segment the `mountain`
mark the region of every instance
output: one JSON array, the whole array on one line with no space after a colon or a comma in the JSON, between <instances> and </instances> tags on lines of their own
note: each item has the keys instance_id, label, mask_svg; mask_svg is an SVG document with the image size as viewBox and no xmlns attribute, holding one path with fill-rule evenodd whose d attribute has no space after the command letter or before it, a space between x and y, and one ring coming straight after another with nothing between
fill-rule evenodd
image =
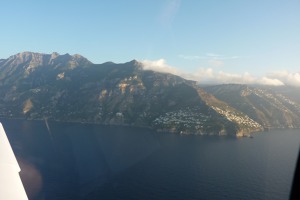
<instances>
[{"instance_id":1,"label":"mountain","mask_svg":"<svg viewBox=\"0 0 300 200\"><path fill-rule=\"evenodd\" d=\"M94 64L82 56L76 55L42 54L29 52L25 52L0 60L0 117L19 118L34 120L42 120L46 119L67 122L97 123L104 124L148 127L160 131L166 131L187 134L241 135L263 130L263 126L271 126L287 124L283 127L297 127L298 113L291 107L285 107L290 109L284 118L276 117L280 122L272 124L270 115L265 116L259 113L255 115L249 106L244 109L216 93L217 89L204 90L196 83L168 73L161 73L149 70L144 70L142 64L135 60L126 63L118 64L111 62L100 64Z\"/></svg>"},{"instance_id":2,"label":"mountain","mask_svg":"<svg viewBox=\"0 0 300 200\"><path fill-rule=\"evenodd\" d=\"M85 58L77 54L72 56L68 54L63 55L59 55L58 53L47 54L43 54L28 52L24 52L9 57L8 59L0 59L0 86L8 86L16 83L19 81L24 80L29 77L31 73L32 73L36 70L44 72L43 76L47 76L46 72L49 73L56 71L65 70L70 70L75 68L79 66L84 66L93 64Z\"/></svg>"},{"instance_id":3,"label":"mountain","mask_svg":"<svg viewBox=\"0 0 300 200\"><path fill-rule=\"evenodd\" d=\"M226 84L224 85L207 86L203 88L208 92L212 94L219 99L225 102L234 108L241 111L260 124L265 127L276 128L300 128L300 104L292 99L297 99L296 95L300 89L286 86L282 87L253 86L235 84Z\"/></svg>"},{"instance_id":4,"label":"mountain","mask_svg":"<svg viewBox=\"0 0 300 200\"><path fill-rule=\"evenodd\" d=\"M260 88L275 91L273 92L279 93L287 97L291 100L299 104L300 104L300 87L284 85L285 86L260 86Z\"/></svg>"}]
</instances>

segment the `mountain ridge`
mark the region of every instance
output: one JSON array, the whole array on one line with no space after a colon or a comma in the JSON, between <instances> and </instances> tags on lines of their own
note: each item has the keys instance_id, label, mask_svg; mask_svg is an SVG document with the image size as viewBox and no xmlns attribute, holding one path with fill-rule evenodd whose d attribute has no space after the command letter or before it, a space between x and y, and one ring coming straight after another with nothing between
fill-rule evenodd
<instances>
[{"instance_id":1,"label":"mountain ridge","mask_svg":"<svg viewBox=\"0 0 300 200\"><path fill-rule=\"evenodd\" d=\"M251 115L214 94L198 86L197 82L184 79L178 76L167 73L162 73L143 69L143 64L135 60L118 64L111 62L99 64L93 64L82 56L76 54L72 56L68 54L60 55L58 53L44 54L25 52L0 60L0 109L0 117L21 118L30 119L66 121L120 125L140 126L152 128L161 131L175 132L185 134L193 134L232 135L241 136L256 131L262 131L266 124L253 119ZM291 127L298 127L298 121L293 122Z\"/></svg>"},{"instance_id":2,"label":"mountain ridge","mask_svg":"<svg viewBox=\"0 0 300 200\"><path fill-rule=\"evenodd\" d=\"M12 67L16 67L23 64L26 69L31 70L29 69L34 68L43 65L56 65L61 63L65 64L68 63L71 68L73 68L80 65L87 64L93 64L89 60L82 56L78 54L71 55L67 53L68 54L61 55L56 52L54 52L50 54L37 53L33 52L26 51L13 55L6 59L2 59L1 65L9 65Z\"/></svg>"}]
</instances>

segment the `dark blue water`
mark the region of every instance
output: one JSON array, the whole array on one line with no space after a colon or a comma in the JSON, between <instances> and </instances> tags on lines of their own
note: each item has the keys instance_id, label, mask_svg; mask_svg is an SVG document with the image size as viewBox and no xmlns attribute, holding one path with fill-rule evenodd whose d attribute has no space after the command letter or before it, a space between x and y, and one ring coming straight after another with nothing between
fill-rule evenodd
<instances>
[{"instance_id":1,"label":"dark blue water","mask_svg":"<svg viewBox=\"0 0 300 200\"><path fill-rule=\"evenodd\" d=\"M194 136L183 136L165 133L157 133L147 129L66 123L48 122L50 130L43 121L6 120L2 119L1 121L7 133L22 170L21 177L30 200L83 199L154 199L171 200L182 199L265 199L275 200L288 199L295 165L300 142L300 130L273 130L269 132L255 134L253 138L208 137Z\"/></svg>"}]
</instances>

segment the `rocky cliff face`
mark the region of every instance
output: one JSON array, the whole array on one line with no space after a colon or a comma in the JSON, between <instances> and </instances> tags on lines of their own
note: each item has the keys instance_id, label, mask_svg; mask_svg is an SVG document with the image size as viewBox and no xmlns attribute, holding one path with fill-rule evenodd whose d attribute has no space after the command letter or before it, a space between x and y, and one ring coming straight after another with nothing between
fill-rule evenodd
<instances>
[{"instance_id":1,"label":"rocky cliff face","mask_svg":"<svg viewBox=\"0 0 300 200\"><path fill-rule=\"evenodd\" d=\"M12 56L7 59L2 59L0 62L1 66L5 67L6 66L10 66L10 68L20 68L20 66L28 73L29 73L39 66L45 66L50 65L55 67L59 67L63 66L72 69L78 66L83 65L92 64L92 63L82 56L77 54L76 54L72 56L68 54L63 55L59 55L59 54L55 52L51 54L44 54L29 52L23 52Z\"/></svg>"},{"instance_id":2,"label":"rocky cliff face","mask_svg":"<svg viewBox=\"0 0 300 200\"><path fill-rule=\"evenodd\" d=\"M85 66L93 64L85 58L79 55L74 55L72 56L68 54L62 55L57 54L59 53L46 54L42 54L30 52L24 52L9 57L8 59L4 59L0 60L0 86L3 85L9 86L10 84L14 84L20 80L24 80L32 74L36 70L42 70L45 72L48 70L52 71L57 69L58 70L71 70L79 66Z\"/></svg>"},{"instance_id":3,"label":"rocky cliff face","mask_svg":"<svg viewBox=\"0 0 300 200\"><path fill-rule=\"evenodd\" d=\"M140 63L134 60L128 63L118 64L110 62L99 64L93 64L82 56L76 55L41 54L26 52L0 60L0 117L24 118L29 119L45 119L61 121L82 122L150 127L158 130L176 132L184 134L206 134L229 135L244 134L254 131L262 130L266 121L259 121L256 116L229 102L224 101L218 99L198 86L195 82L189 81L174 75L145 70ZM285 117L289 124L294 124L293 118L291 123Z\"/></svg>"}]
</instances>

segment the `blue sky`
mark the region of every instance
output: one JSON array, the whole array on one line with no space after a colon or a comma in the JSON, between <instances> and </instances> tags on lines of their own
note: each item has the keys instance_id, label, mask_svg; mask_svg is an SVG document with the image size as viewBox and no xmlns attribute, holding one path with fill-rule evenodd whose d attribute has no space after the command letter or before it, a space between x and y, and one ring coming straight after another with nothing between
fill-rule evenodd
<instances>
[{"instance_id":1,"label":"blue sky","mask_svg":"<svg viewBox=\"0 0 300 200\"><path fill-rule=\"evenodd\" d=\"M0 22L1 26L0 39L0 58L6 58L21 51L30 51L44 53L57 52L61 54L80 54L86 57L94 63L102 63L108 61L120 63L136 59L150 64L161 64L161 67L174 68L182 73L200 73L209 70L213 71L213 76L220 75L220 73L239 76L244 76L248 74L255 77L267 76L274 79L274 73L284 72L299 79L300 65L300 0L181 0L118 0L79 1L73 0L29 1L1 1Z\"/></svg>"}]
</instances>

